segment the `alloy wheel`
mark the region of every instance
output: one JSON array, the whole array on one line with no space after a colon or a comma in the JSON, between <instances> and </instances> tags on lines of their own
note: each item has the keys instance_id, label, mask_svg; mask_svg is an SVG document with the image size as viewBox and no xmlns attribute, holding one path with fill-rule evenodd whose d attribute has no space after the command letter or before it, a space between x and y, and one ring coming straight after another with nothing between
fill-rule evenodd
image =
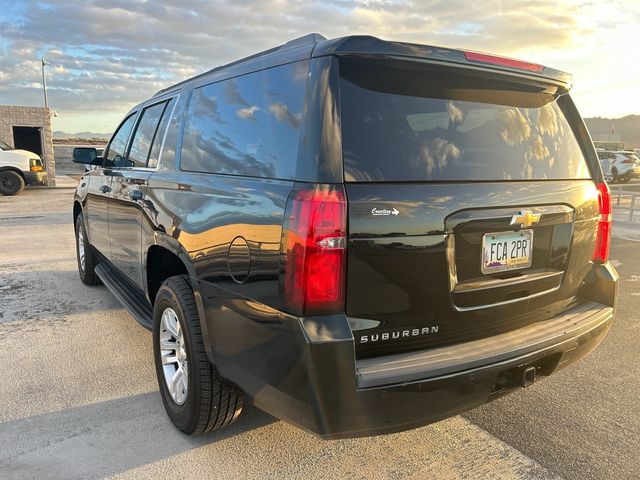
<instances>
[{"instance_id":1,"label":"alloy wheel","mask_svg":"<svg viewBox=\"0 0 640 480\"><path fill-rule=\"evenodd\" d=\"M81 225L78 231L77 240L78 252L80 267L83 273L85 270L85 256L84 235L83 228Z\"/></svg>"},{"instance_id":2,"label":"alloy wheel","mask_svg":"<svg viewBox=\"0 0 640 480\"><path fill-rule=\"evenodd\" d=\"M159 340L160 354L165 382L172 399L176 404L181 405L186 401L188 388L188 362L184 338L180 324L176 313L172 308L168 307L163 311L161 319Z\"/></svg>"}]
</instances>

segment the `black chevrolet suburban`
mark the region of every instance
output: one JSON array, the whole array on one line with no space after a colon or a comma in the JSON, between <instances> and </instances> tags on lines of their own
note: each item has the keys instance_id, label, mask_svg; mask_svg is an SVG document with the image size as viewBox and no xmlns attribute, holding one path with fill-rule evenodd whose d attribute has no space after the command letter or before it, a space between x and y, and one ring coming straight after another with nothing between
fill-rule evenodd
<instances>
[{"instance_id":1,"label":"black chevrolet suburban","mask_svg":"<svg viewBox=\"0 0 640 480\"><path fill-rule=\"evenodd\" d=\"M451 416L528 385L582 358L600 343L613 322L618 276L608 259L611 227L611 201L590 136L569 95L571 76L545 66L486 54L355 36L328 40L315 33L167 87L129 111L101 156L78 148L75 159L98 166L81 177L73 205L79 275L86 285L105 284L139 323L153 331L154 354L160 392L170 419L183 432L198 434L231 424L247 402L324 438L354 437L404 430Z\"/></svg>"}]
</instances>

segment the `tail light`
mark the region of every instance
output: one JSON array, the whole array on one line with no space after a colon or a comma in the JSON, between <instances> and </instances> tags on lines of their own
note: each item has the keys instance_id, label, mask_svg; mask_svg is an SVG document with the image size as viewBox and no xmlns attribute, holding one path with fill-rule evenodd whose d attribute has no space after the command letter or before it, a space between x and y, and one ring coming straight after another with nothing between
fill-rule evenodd
<instances>
[{"instance_id":1,"label":"tail light","mask_svg":"<svg viewBox=\"0 0 640 480\"><path fill-rule=\"evenodd\" d=\"M635 160L632 159L628 157L627 157L620 163L627 164L631 164L635 163Z\"/></svg>"},{"instance_id":2,"label":"tail light","mask_svg":"<svg viewBox=\"0 0 640 480\"><path fill-rule=\"evenodd\" d=\"M38 158L31 158L29 162L30 162L30 171L33 171L38 172L43 171L43 169L42 160Z\"/></svg>"},{"instance_id":3,"label":"tail light","mask_svg":"<svg viewBox=\"0 0 640 480\"><path fill-rule=\"evenodd\" d=\"M287 220L284 233L284 270L282 288L286 307L294 314L303 315L334 313L344 309L344 292L346 257L346 197L342 186L315 185L295 190L290 197L287 206Z\"/></svg>"},{"instance_id":4,"label":"tail light","mask_svg":"<svg viewBox=\"0 0 640 480\"><path fill-rule=\"evenodd\" d=\"M608 186L604 181L595 185L598 191L599 218L597 226L597 231L596 244L593 256L593 260L599 262L605 262L608 260L611 240L612 214L611 194Z\"/></svg>"}]
</instances>

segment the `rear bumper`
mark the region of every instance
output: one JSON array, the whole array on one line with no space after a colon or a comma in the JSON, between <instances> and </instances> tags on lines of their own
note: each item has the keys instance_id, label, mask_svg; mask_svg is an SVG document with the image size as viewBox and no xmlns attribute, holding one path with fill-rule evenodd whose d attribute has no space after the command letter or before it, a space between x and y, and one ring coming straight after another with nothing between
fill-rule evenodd
<instances>
[{"instance_id":1,"label":"rear bumper","mask_svg":"<svg viewBox=\"0 0 640 480\"><path fill-rule=\"evenodd\" d=\"M205 302L207 331L219 333L211 336L214 359L222 375L242 388L257 406L277 417L290 421L323 438L343 438L390 433L431 423L478 406L530 383L533 369L538 379L578 361L596 347L605 336L613 321L617 282L617 275L611 265L597 265L581 293L581 302L557 317L503 335L438 349L360 360L355 359L353 336L343 316L296 318L274 311L272 316L265 316L264 309L252 312L250 306L236 301L223 305ZM203 299L217 298L212 292L203 291Z\"/></svg>"},{"instance_id":2,"label":"rear bumper","mask_svg":"<svg viewBox=\"0 0 640 480\"><path fill-rule=\"evenodd\" d=\"M337 438L390 433L434 422L460 413L488 402L523 386L527 380L524 376L527 370L535 368L537 378L546 376L579 360L595 348L605 336L613 321L613 308L592 303L587 308L588 319L584 318L584 311L574 315L579 319L574 322L569 311L564 320L570 329L580 323L580 327L558 337L558 342L522 354L509 357L507 351L500 355L483 357L476 355L477 366L465 365L469 360L462 356L458 365L447 360L436 361L421 366L415 363L407 365L396 365L397 369L393 372L393 362L401 362L402 358L386 359L378 364L360 362L356 363L357 383L355 390L340 393L332 392L330 383L320 387L321 421L316 424L314 432L323 438Z\"/></svg>"},{"instance_id":3,"label":"rear bumper","mask_svg":"<svg viewBox=\"0 0 640 480\"><path fill-rule=\"evenodd\" d=\"M358 386L362 388L378 387L430 379L497 365L528 363L529 359L562 353L565 359L559 358L559 366L572 358L575 350L611 323L613 316L613 308L594 302L583 302L557 317L497 335L447 347L435 348L420 352L413 352L361 360L356 363Z\"/></svg>"},{"instance_id":4,"label":"rear bumper","mask_svg":"<svg viewBox=\"0 0 640 480\"><path fill-rule=\"evenodd\" d=\"M43 171L41 172L34 172L28 171L24 173L25 183L28 185L44 183L47 177L47 173Z\"/></svg>"}]
</instances>

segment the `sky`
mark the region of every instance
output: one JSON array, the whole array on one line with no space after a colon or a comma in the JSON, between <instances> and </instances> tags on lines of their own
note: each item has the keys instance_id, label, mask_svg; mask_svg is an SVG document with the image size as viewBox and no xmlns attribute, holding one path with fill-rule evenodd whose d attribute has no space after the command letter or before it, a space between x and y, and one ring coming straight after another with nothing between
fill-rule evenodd
<instances>
[{"instance_id":1,"label":"sky","mask_svg":"<svg viewBox=\"0 0 640 480\"><path fill-rule=\"evenodd\" d=\"M38 106L43 104L41 58L46 57L49 106L57 112L52 128L72 133L83 131L107 133L114 129L128 109L164 87L195 74L315 31L328 38L365 33L385 39L489 52L529 60L574 74L572 95L583 116L619 117L630 114L640 114L640 62L637 55L640 36L640 0L480 0L309 0L182 0L178 1L114 0L55 1L0 0L0 104Z\"/></svg>"}]
</instances>

